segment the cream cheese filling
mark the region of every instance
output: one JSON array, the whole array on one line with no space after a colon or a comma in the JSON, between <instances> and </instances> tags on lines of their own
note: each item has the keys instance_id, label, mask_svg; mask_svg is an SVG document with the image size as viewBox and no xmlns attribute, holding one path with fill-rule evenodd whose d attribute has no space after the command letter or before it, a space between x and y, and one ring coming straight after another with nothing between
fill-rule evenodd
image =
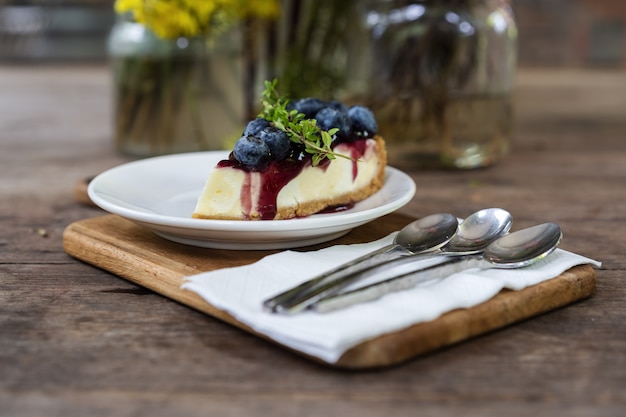
<instances>
[{"instance_id":1,"label":"cream cheese filling","mask_svg":"<svg viewBox=\"0 0 626 417\"><path fill-rule=\"evenodd\" d=\"M330 200L351 194L355 191L368 186L380 170L376 149L376 140L368 139L362 156L356 161L339 156L324 167L305 166L300 173L279 191L276 202L278 210L289 207L297 207L301 204L322 199ZM258 172L248 172L240 169L227 167L212 170L195 207L194 214L215 218L229 218L244 219L258 215L260 209L259 204L263 191L262 174ZM333 152L352 157L350 143L337 145Z\"/></svg>"}]
</instances>

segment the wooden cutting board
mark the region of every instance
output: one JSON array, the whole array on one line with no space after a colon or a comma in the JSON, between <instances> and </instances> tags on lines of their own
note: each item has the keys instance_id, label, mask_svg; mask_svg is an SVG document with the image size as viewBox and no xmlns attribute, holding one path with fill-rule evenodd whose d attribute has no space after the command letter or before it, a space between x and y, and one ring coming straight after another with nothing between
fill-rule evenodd
<instances>
[{"instance_id":1,"label":"wooden cutting board","mask_svg":"<svg viewBox=\"0 0 626 417\"><path fill-rule=\"evenodd\" d=\"M76 222L68 226L64 233L64 249L70 255L200 311L262 337L266 338L224 312L210 305L193 292L180 289L183 277L221 268L245 265L254 262L275 251L233 251L198 248L171 242L157 236L147 229L115 215L106 215ZM383 335L362 343L345 352L337 362L328 365L344 368L371 368L396 364L414 357L476 336L560 307L592 295L596 281L595 270L589 265L581 265L570 269L558 277L520 291L504 290L490 300L472 308L454 310L431 322L419 323L400 331ZM327 245L359 243L375 240L403 227L414 219L403 215L391 214L354 230L344 237L327 244L318 245L306 249L318 249Z\"/></svg>"}]
</instances>

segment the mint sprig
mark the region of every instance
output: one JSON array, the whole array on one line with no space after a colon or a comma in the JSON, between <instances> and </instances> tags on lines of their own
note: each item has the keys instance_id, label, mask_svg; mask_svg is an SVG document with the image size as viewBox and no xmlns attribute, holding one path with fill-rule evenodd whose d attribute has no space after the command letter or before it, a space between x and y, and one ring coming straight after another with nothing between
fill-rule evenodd
<instances>
[{"instance_id":1,"label":"mint sprig","mask_svg":"<svg viewBox=\"0 0 626 417\"><path fill-rule=\"evenodd\" d=\"M289 138L293 142L303 144L306 152L312 155L312 163L314 167L326 158L330 160L335 159L337 156L352 159L344 155L334 153L331 148L331 145L333 137L339 129L335 128L325 131L318 127L315 119L307 119L305 115L295 110L288 110L287 107L289 100L281 98L276 88L277 80L264 82L265 89L262 95L262 103L263 109L259 115L259 117L266 119L276 127L286 132Z\"/></svg>"}]
</instances>

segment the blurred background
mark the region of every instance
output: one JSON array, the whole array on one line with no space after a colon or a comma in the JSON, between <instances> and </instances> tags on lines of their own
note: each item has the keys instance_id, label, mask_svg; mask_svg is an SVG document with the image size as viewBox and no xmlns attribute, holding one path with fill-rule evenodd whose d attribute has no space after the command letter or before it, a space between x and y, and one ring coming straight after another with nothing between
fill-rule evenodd
<instances>
[{"instance_id":1,"label":"blurred background","mask_svg":"<svg viewBox=\"0 0 626 417\"><path fill-rule=\"evenodd\" d=\"M518 27L517 73L514 100L515 114L512 149L561 150L564 142L571 149L588 146L590 140L599 141L598 146L607 146L613 149L625 149L626 113L626 0L511 0ZM27 77L21 81L38 84L43 89L57 87L48 79L37 80L36 67L50 67L54 74L72 85L81 67L100 70L103 78L108 75L107 38L116 19L112 0L60 0L32 1L0 1L0 69L0 106L15 106L21 91L14 81L16 77ZM100 121L111 116L98 100L97 114L88 114L94 120ZM598 140L598 128L607 133ZM25 110L33 104L24 100ZM106 130L108 142L113 134ZM77 71L64 71L74 67Z\"/></svg>"},{"instance_id":2,"label":"blurred background","mask_svg":"<svg viewBox=\"0 0 626 417\"><path fill-rule=\"evenodd\" d=\"M106 58L106 38L115 19L112 0L74 1L50 0L48 1L3 1L0 7L0 59L4 64L17 63L30 63L34 64L60 62L104 62Z\"/></svg>"},{"instance_id":3,"label":"blurred background","mask_svg":"<svg viewBox=\"0 0 626 417\"><path fill-rule=\"evenodd\" d=\"M624 69L626 65L626 1L620 0L513 0L512 4L516 15L519 29L518 63L520 67L546 67L550 68L583 67ZM3 1L0 7L0 60L2 64L21 63L65 63L106 62L106 38L115 19L112 5L114 0L66 0L33 1Z\"/></svg>"}]
</instances>

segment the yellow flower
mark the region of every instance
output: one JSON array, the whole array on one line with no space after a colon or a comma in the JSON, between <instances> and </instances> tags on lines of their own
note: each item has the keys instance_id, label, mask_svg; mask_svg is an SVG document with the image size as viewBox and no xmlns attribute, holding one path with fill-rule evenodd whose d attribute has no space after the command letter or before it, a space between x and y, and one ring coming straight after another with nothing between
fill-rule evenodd
<instances>
[{"instance_id":1,"label":"yellow flower","mask_svg":"<svg viewBox=\"0 0 626 417\"><path fill-rule=\"evenodd\" d=\"M142 4L142 0L116 0L114 7L115 11L119 14L126 13L136 9L140 8Z\"/></svg>"},{"instance_id":2,"label":"yellow flower","mask_svg":"<svg viewBox=\"0 0 626 417\"><path fill-rule=\"evenodd\" d=\"M240 3L241 16L246 17L276 18L279 14L279 5L278 1L274 0L241 0Z\"/></svg>"},{"instance_id":3,"label":"yellow flower","mask_svg":"<svg viewBox=\"0 0 626 417\"><path fill-rule=\"evenodd\" d=\"M202 32L201 27L201 23L195 19L190 10L178 7L179 5L168 2L146 1L144 8L144 14L143 23L152 29L159 37L166 38L172 38L180 36L194 36Z\"/></svg>"},{"instance_id":4,"label":"yellow flower","mask_svg":"<svg viewBox=\"0 0 626 417\"><path fill-rule=\"evenodd\" d=\"M131 13L134 19L152 29L161 38L191 37L221 31L241 19L254 17L265 18L275 18L279 12L278 0L115 0L115 11L120 14Z\"/></svg>"}]
</instances>

